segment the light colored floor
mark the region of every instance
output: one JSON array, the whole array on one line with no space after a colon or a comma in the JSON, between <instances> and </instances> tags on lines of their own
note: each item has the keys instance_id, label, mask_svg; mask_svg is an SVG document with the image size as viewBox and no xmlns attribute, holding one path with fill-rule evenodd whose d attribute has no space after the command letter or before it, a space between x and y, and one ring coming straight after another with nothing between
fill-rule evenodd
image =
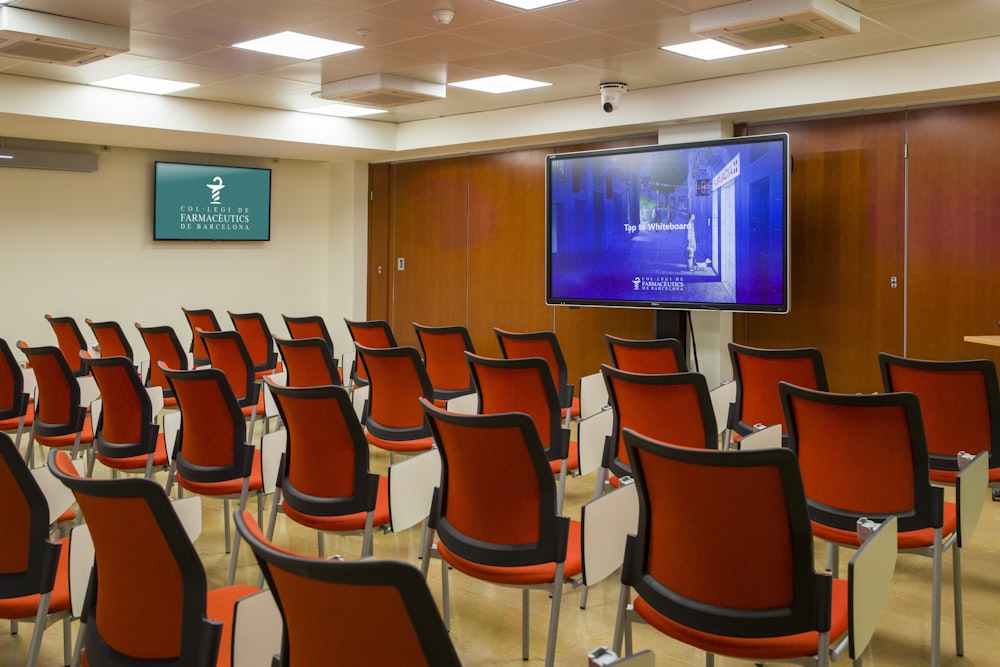
<instances>
[{"instance_id":1,"label":"light colored floor","mask_svg":"<svg viewBox=\"0 0 1000 667\"><path fill-rule=\"evenodd\" d=\"M549 600L543 592L531 593L531 658L526 664L520 660L520 591L488 585L454 572L450 575L452 608L452 638L464 665L542 665L544 656ZM1000 665L1000 634L997 630L1000 595L1000 504L985 499L984 513L971 545L963 550L965 609L965 657L955 656L952 591L952 555L945 554L942 614L942 666L983 667ZM929 664L930 596L931 561L927 558L902 554L898 561L889 602L869 651L864 656L865 665L897 666ZM586 610L580 610L578 592L565 587L558 639L557 665L586 666L588 652L597 647L611 645L619 586L613 577L592 588ZM211 586L223 585L230 559L223 549L221 501L207 501L203 503L204 531L197 543ZM656 655L656 665L703 665L704 654L664 637L646 626L635 626L635 650L651 649ZM397 534L375 534L375 556L418 562L419 527ZM17 636L8 635L5 622L0 633L0 667L23 666L33 625L23 623ZM292 550L316 554L315 534L280 516L274 541ZM592 498L594 479L591 475L567 481L566 512L578 520L581 505ZM40 665L62 665L62 627L53 625L45 634ZM360 537L327 536L327 556L335 552L354 559L360 552ZM237 579L238 583L256 583L257 570L248 549L242 549ZM440 563L432 562L428 584L440 603ZM375 453L371 464L374 470L384 471L388 461L384 455ZM722 665L753 663L719 658L716 663ZM816 543L817 562L822 566L823 545ZM851 553L845 552L841 559L843 568ZM848 664L846 655L838 663Z\"/></svg>"}]
</instances>

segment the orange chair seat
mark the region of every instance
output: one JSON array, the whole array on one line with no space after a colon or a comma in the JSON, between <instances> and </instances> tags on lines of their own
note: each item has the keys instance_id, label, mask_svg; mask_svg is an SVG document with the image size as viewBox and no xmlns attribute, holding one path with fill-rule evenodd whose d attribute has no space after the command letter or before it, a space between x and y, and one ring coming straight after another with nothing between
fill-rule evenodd
<instances>
[{"instance_id":1,"label":"orange chair seat","mask_svg":"<svg viewBox=\"0 0 1000 667\"><path fill-rule=\"evenodd\" d=\"M571 440L569 444L569 449L566 464L567 473L579 469L579 451L577 442ZM549 461L551 470L554 474L558 474L561 468L562 462L561 460Z\"/></svg>"},{"instance_id":2,"label":"orange chair seat","mask_svg":"<svg viewBox=\"0 0 1000 667\"><path fill-rule=\"evenodd\" d=\"M639 596L634 601L635 612L650 625L665 634L684 643L715 654L741 658L765 660L781 660L812 655L817 653L819 632L811 631L782 637L756 638L734 637L701 632L678 623L660 614ZM847 631L848 624L847 603L847 582L839 579L833 579L833 612L830 635L832 644Z\"/></svg>"},{"instance_id":3,"label":"orange chair seat","mask_svg":"<svg viewBox=\"0 0 1000 667\"><path fill-rule=\"evenodd\" d=\"M957 476L959 471L955 471L937 470L932 468L930 471L930 477L931 481L941 484L955 484ZM988 484L992 485L1000 483L1000 468L989 468Z\"/></svg>"},{"instance_id":4,"label":"orange chair seat","mask_svg":"<svg viewBox=\"0 0 1000 667\"><path fill-rule=\"evenodd\" d=\"M163 404L164 408L177 408L178 406L177 400L175 396L165 396L163 399Z\"/></svg>"},{"instance_id":5,"label":"orange chair seat","mask_svg":"<svg viewBox=\"0 0 1000 667\"><path fill-rule=\"evenodd\" d=\"M0 421L0 431L11 431L18 428L20 421L20 417L15 417ZM34 405L33 401L29 401L23 423L24 427L29 427L33 425L34 417Z\"/></svg>"},{"instance_id":6,"label":"orange chair seat","mask_svg":"<svg viewBox=\"0 0 1000 667\"><path fill-rule=\"evenodd\" d=\"M315 530L337 532L343 531L360 530L364 528L366 517L366 512L359 512L347 515L335 516L320 516L300 513L287 504L283 502L283 510L286 515L297 523ZM386 525L390 522L388 490L388 479L384 476L380 476L376 504L373 517L373 526L381 526Z\"/></svg>"},{"instance_id":7,"label":"orange chair seat","mask_svg":"<svg viewBox=\"0 0 1000 667\"><path fill-rule=\"evenodd\" d=\"M64 448L73 447L76 439L76 433L74 433L57 436L43 436L35 434L34 438L35 442L48 447L55 448ZM80 437L80 445L93 443L93 431L91 417L88 415L85 420Z\"/></svg>"},{"instance_id":8,"label":"orange chair seat","mask_svg":"<svg viewBox=\"0 0 1000 667\"><path fill-rule=\"evenodd\" d=\"M99 461L107 467L114 468L121 470L140 470L145 468L148 457L147 455L139 455L130 457L118 458L108 457L98 452L96 456ZM153 467L162 467L167 465L168 459L165 444L165 437L163 433L159 433L157 439L153 457Z\"/></svg>"},{"instance_id":9,"label":"orange chair seat","mask_svg":"<svg viewBox=\"0 0 1000 667\"><path fill-rule=\"evenodd\" d=\"M49 602L49 614L65 611L70 608L69 582L69 537L57 541L62 545L59 557L54 585ZM36 615L41 596L36 594L16 598L0 599L0 618L12 620L31 618Z\"/></svg>"},{"instance_id":10,"label":"orange chair seat","mask_svg":"<svg viewBox=\"0 0 1000 667\"><path fill-rule=\"evenodd\" d=\"M215 667L229 667L232 663L232 645L233 623L236 602L241 598L260 592L258 588L246 585L234 585L208 591L207 596L206 615L209 619L221 621L222 627L218 658Z\"/></svg>"},{"instance_id":11,"label":"orange chair seat","mask_svg":"<svg viewBox=\"0 0 1000 667\"><path fill-rule=\"evenodd\" d=\"M259 393L258 399L256 406L252 405L245 406L240 409L245 419L249 419L256 409L256 415L262 415L265 413L264 396L264 392L262 389Z\"/></svg>"},{"instance_id":12,"label":"orange chair seat","mask_svg":"<svg viewBox=\"0 0 1000 667\"><path fill-rule=\"evenodd\" d=\"M440 557L453 568L475 578L503 585L523 586L528 585L551 584L555 575L556 564L551 562L538 565L509 567L484 565L466 560L449 551L445 545L439 541L437 547ZM564 577L576 576L582 572L581 534L581 524L577 521L570 521L568 544L564 569Z\"/></svg>"},{"instance_id":13,"label":"orange chair seat","mask_svg":"<svg viewBox=\"0 0 1000 667\"><path fill-rule=\"evenodd\" d=\"M217 482L195 482L185 479L179 473L176 478L178 483L185 489L193 493L208 496L234 496L239 495L242 489L243 477ZM259 491L263 488L261 466L260 449L255 449L253 457L253 465L250 476L249 492Z\"/></svg>"},{"instance_id":14,"label":"orange chair seat","mask_svg":"<svg viewBox=\"0 0 1000 667\"><path fill-rule=\"evenodd\" d=\"M933 545L934 539L932 527L910 531L899 531L897 540L898 550L926 548ZM860 546L855 529L850 531L832 528L812 521L813 532L815 537L840 544L855 546ZM950 535L957 529L957 519L956 504L948 502L944 502L944 519L942 531L942 541Z\"/></svg>"},{"instance_id":15,"label":"orange chair seat","mask_svg":"<svg viewBox=\"0 0 1000 667\"><path fill-rule=\"evenodd\" d=\"M431 450L433 443L433 438L429 436L428 437L411 440L405 440L401 441L384 439L374 436L370 433L366 432L366 437L369 443L375 446L389 451L398 452L417 452Z\"/></svg>"}]
</instances>

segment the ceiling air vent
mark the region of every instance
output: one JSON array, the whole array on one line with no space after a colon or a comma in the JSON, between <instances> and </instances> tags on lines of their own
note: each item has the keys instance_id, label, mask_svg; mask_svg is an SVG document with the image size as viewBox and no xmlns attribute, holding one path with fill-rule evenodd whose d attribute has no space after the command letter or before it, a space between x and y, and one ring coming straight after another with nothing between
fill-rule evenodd
<instances>
[{"instance_id":1,"label":"ceiling air vent","mask_svg":"<svg viewBox=\"0 0 1000 667\"><path fill-rule=\"evenodd\" d=\"M129 50L129 28L112 26L6 6L0 6L0 56L31 61L76 66L98 61Z\"/></svg>"},{"instance_id":2,"label":"ceiling air vent","mask_svg":"<svg viewBox=\"0 0 1000 667\"><path fill-rule=\"evenodd\" d=\"M690 16L690 31L696 35L717 40L742 49L751 49L780 44L790 44L806 41L855 34L860 31L860 13L834 0L751 0L745 2L694 12Z\"/></svg>"},{"instance_id":3,"label":"ceiling air vent","mask_svg":"<svg viewBox=\"0 0 1000 667\"><path fill-rule=\"evenodd\" d=\"M323 83L318 96L323 99L377 107L393 107L440 99L446 97L446 89L444 85L388 74L373 74L338 81Z\"/></svg>"}]
</instances>

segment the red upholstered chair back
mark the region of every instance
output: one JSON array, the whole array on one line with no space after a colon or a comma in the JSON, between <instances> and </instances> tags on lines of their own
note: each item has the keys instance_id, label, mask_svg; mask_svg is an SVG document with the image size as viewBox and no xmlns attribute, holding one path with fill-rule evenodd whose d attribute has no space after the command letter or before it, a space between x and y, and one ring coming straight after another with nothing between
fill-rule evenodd
<instances>
[{"instance_id":1,"label":"red upholstered chair back","mask_svg":"<svg viewBox=\"0 0 1000 667\"><path fill-rule=\"evenodd\" d=\"M793 348L771 349L753 348L730 343L729 348L737 390L736 397L730 418L729 427L741 435L750 434L756 424L773 425L782 423L782 433L787 433L781 402L778 396L778 382L783 381L807 388L828 391L828 384L820 351L815 348Z\"/></svg>"},{"instance_id":2,"label":"red upholstered chair back","mask_svg":"<svg viewBox=\"0 0 1000 667\"><path fill-rule=\"evenodd\" d=\"M181 307L191 331L192 339L190 348L195 366L208 364L208 353L197 329L204 331L219 331L221 328L213 311L209 309L189 309Z\"/></svg>"},{"instance_id":3,"label":"red upholstered chair back","mask_svg":"<svg viewBox=\"0 0 1000 667\"><path fill-rule=\"evenodd\" d=\"M287 377L287 387L303 387L333 385L340 385L341 381L336 360L332 355L330 346L321 338L313 337L290 339L274 338L280 352Z\"/></svg>"},{"instance_id":4,"label":"red upholstered chair back","mask_svg":"<svg viewBox=\"0 0 1000 667\"><path fill-rule=\"evenodd\" d=\"M622 580L634 588L645 602L674 621L699 631L725 635L768 637L829 628L830 578L814 573L812 535L802 483L793 453L784 449L747 452L679 448L626 430L623 436L632 462L640 505L638 532L629 538Z\"/></svg>"},{"instance_id":5,"label":"red upholstered chair back","mask_svg":"<svg viewBox=\"0 0 1000 667\"><path fill-rule=\"evenodd\" d=\"M356 345L368 348L384 348L397 346L396 340L388 322L382 320L358 321L345 319L348 331ZM352 374L352 380L358 385L364 385L368 383L367 371L359 358L355 364Z\"/></svg>"},{"instance_id":6,"label":"red upholstered chair back","mask_svg":"<svg viewBox=\"0 0 1000 667\"><path fill-rule=\"evenodd\" d=\"M854 531L857 517L899 515L900 533L940 525L940 498L935 499L930 485L928 456L918 398L910 393L871 394L835 394L807 389L781 382L780 393L789 429L788 447L797 453L802 477L814 520L843 530Z\"/></svg>"},{"instance_id":7,"label":"red upholstered chair back","mask_svg":"<svg viewBox=\"0 0 1000 667\"><path fill-rule=\"evenodd\" d=\"M149 357L149 363L145 382L146 386L158 386L164 389L164 397L173 396L168 382L160 369L160 362L170 369L179 370L188 370L188 358L173 328L169 326L144 327L139 323L134 324L141 336L147 349Z\"/></svg>"},{"instance_id":8,"label":"red upholstered chair back","mask_svg":"<svg viewBox=\"0 0 1000 667\"><path fill-rule=\"evenodd\" d=\"M566 408L572 399L572 394L566 395L569 390L567 366L555 333L550 331L524 332L511 332L496 328L494 330L504 358L518 358L537 357L545 360L560 398L560 404Z\"/></svg>"},{"instance_id":9,"label":"red upholstered chair back","mask_svg":"<svg viewBox=\"0 0 1000 667\"><path fill-rule=\"evenodd\" d=\"M663 374L687 371L683 347L679 340L672 338L641 340L625 339L605 334L605 339L609 350L612 367L625 371L637 373Z\"/></svg>"},{"instance_id":10,"label":"red upholstered chair back","mask_svg":"<svg viewBox=\"0 0 1000 667\"><path fill-rule=\"evenodd\" d=\"M197 482L213 482L245 477L249 474L252 463L253 447L247 445L246 423L229 383L223 371L215 367L182 371L166 369L161 363L161 368L173 388L181 414L181 429L174 453L179 479Z\"/></svg>"},{"instance_id":11,"label":"red upholstered chair back","mask_svg":"<svg viewBox=\"0 0 1000 667\"><path fill-rule=\"evenodd\" d=\"M935 361L910 359L882 353L879 358L885 392L905 391L916 394L919 399L933 479L937 481L953 482L958 470L956 455L962 450L972 453L990 451L990 468L1000 467L1000 392L995 364L990 360Z\"/></svg>"},{"instance_id":12,"label":"red upholstered chair back","mask_svg":"<svg viewBox=\"0 0 1000 667\"><path fill-rule=\"evenodd\" d=\"M291 339L315 338L319 338L325 341L330 349L331 355L334 355L334 346L331 334L330 334L323 318L317 315L311 316L291 316L283 314L282 317L288 330Z\"/></svg>"},{"instance_id":13,"label":"red upholstered chair back","mask_svg":"<svg viewBox=\"0 0 1000 667\"><path fill-rule=\"evenodd\" d=\"M96 322L87 317L86 322L95 336L102 357L123 356L130 360L134 359L133 350L121 327L116 321Z\"/></svg>"},{"instance_id":14,"label":"red upholstered chair back","mask_svg":"<svg viewBox=\"0 0 1000 667\"><path fill-rule=\"evenodd\" d=\"M0 338L0 421L10 419L18 418L25 414L29 397L24 391L24 380L23 373L15 358L9 345L5 339Z\"/></svg>"},{"instance_id":15,"label":"red upholstered chair back","mask_svg":"<svg viewBox=\"0 0 1000 667\"><path fill-rule=\"evenodd\" d=\"M610 404L614 412L614 424L610 441L612 457L608 468L619 477L631 474L626 449L620 433L627 428L650 438L678 446L708 449L716 449L718 445L718 433L707 382L701 373L648 374L628 372L602 364L601 369L608 391Z\"/></svg>"},{"instance_id":16,"label":"red upholstered chair back","mask_svg":"<svg viewBox=\"0 0 1000 667\"><path fill-rule=\"evenodd\" d=\"M283 620L283 639L279 667L328 664L334 651L337 664L459 667L460 663L425 581L418 570L404 562L374 559L343 561L317 559L294 554L268 541L249 512L236 514L236 526L251 548L279 604Z\"/></svg>"},{"instance_id":17,"label":"red upholstered chair back","mask_svg":"<svg viewBox=\"0 0 1000 667\"><path fill-rule=\"evenodd\" d=\"M86 612L91 619L84 628L84 646L89 656L114 651L129 657L137 665L154 660L159 665L214 665L219 646L219 624L206 618L206 578L202 564L161 486L150 480L134 478L113 480L81 478L65 453L54 452L50 460L53 473L72 490L85 517L94 546L97 588L88 595Z\"/></svg>"},{"instance_id":18,"label":"red upholstered chair back","mask_svg":"<svg viewBox=\"0 0 1000 667\"><path fill-rule=\"evenodd\" d=\"M416 348L405 346L399 347L369 348L357 343L358 354L370 380L370 392L365 424L372 430L373 426L401 431L399 439L421 437L417 433L427 434L424 416L418 401L422 397L433 401L433 390Z\"/></svg>"},{"instance_id":19,"label":"red upholstered chair back","mask_svg":"<svg viewBox=\"0 0 1000 667\"><path fill-rule=\"evenodd\" d=\"M550 461L566 457L564 445L567 441L560 414L561 409L555 385L547 363L543 358L535 357L497 359L466 353L479 396L479 414L490 414L520 412L531 417Z\"/></svg>"},{"instance_id":20,"label":"red upholstered chair back","mask_svg":"<svg viewBox=\"0 0 1000 667\"><path fill-rule=\"evenodd\" d=\"M469 333L464 326L452 326L432 327L413 323L421 350L425 366L437 399L445 401L451 398L473 392L474 388L468 363L464 355L466 351L475 352Z\"/></svg>"},{"instance_id":21,"label":"red upholstered chair back","mask_svg":"<svg viewBox=\"0 0 1000 667\"><path fill-rule=\"evenodd\" d=\"M70 368L75 375L84 375L86 371L81 362L80 351L84 352L85 356L89 356L89 351L85 339L74 318L70 317L56 317L46 314L45 318L50 324L57 338L57 345L65 357Z\"/></svg>"},{"instance_id":22,"label":"red upholstered chair back","mask_svg":"<svg viewBox=\"0 0 1000 667\"><path fill-rule=\"evenodd\" d=\"M442 476L431 514L432 525L449 550L480 563L500 565L528 565L563 560L565 554L568 520L555 514L555 481L533 422L527 415L516 413L461 415L440 410L425 399L422 404L441 454Z\"/></svg>"},{"instance_id":23,"label":"red upholstered chair back","mask_svg":"<svg viewBox=\"0 0 1000 667\"><path fill-rule=\"evenodd\" d=\"M86 410L80 406L80 386L63 353L59 348L51 346L29 347L22 341L18 343L18 347L27 358L35 374L37 386L37 395L35 421L35 432L50 436L72 433L80 430L86 417Z\"/></svg>"},{"instance_id":24,"label":"red upholstered chair back","mask_svg":"<svg viewBox=\"0 0 1000 667\"><path fill-rule=\"evenodd\" d=\"M211 366L222 371L229 382L235 397L241 407L256 404L259 393L259 386L256 381L256 375L252 359L240 333L236 331L206 331L199 329L197 332L204 343Z\"/></svg>"},{"instance_id":25,"label":"red upholstered chair back","mask_svg":"<svg viewBox=\"0 0 1000 667\"><path fill-rule=\"evenodd\" d=\"M236 313L227 311L236 330L240 333L250 355L255 372L262 373L275 370L277 358L271 333L263 316L259 313Z\"/></svg>"},{"instance_id":26,"label":"red upholstered chair back","mask_svg":"<svg viewBox=\"0 0 1000 667\"><path fill-rule=\"evenodd\" d=\"M288 441L282 474L290 484L282 483L285 501L294 505L299 498L310 497L320 503L320 499L330 499L331 513L341 514L362 511L364 502L351 501L357 496L365 496L369 474L369 451L368 444L347 390L337 385L294 387L279 385L265 379L274 395L282 420L287 429ZM337 505L353 507L332 511ZM308 508L295 508L308 513Z\"/></svg>"},{"instance_id":27,"label":"red upholstered chair back","mask_svg":"<svg viewBox=\"0 0 1000 667\"><path fill-rule=\"evenodd\" d=\"M116 458L148 454L153 450L159 430L154 421L151 400L132 364L126 357L103 357L89 360L88 365L101 393L102 406L100 419L95 431L95 445L100 454Z\"/></svg>"}]
</instances>

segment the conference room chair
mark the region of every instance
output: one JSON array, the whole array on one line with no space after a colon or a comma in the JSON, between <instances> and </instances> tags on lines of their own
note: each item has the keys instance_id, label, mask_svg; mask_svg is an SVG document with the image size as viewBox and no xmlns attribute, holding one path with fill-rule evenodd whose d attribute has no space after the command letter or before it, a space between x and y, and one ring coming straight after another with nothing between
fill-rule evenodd
<instances>
[{"instance_id":1,"label":"conference room chair","mask_svg":"<svg viewBox=\"0 0 1000 667\"><path fill-rule=\"evenodd\" d=\"M90 356L90 351L82 332L74 318L68 316L57 317L47 314L45 316L56 336L58 348L65 357L74 375L81 376L86 374L86 369L81 363L81 351L86 356Z\"/></svg>"},{"instance_id":2,"label":"conference room chair","mask_svg":"<svg viewBox=\"0 0 1000 667\"><path fill-rule=\"evenodd\" d=\"M235 515L236 528L251 548L280 610L282 625L280 653L271 664L275 667L304 667L329 664L459 667L461 663L424 579L415 567L402 561L371 559L352 561L316 559L294 553L274 544L264 536L251 515L244 511Z\"/></svg>"},{"instance_id":3,"label":"conference room chair","mask_svg":"<svg viewBox=\"0 0 1000 667\"><path fill-rule=\"evenodd\" d=\"M322 316L317 315L297 316L292 316L285 314L281 314L291 339L318 338L322 339L329 347L331 355L336 359L333 340Z\"/></svg>"},{"instance_id":4,"label":"conference room chair","mask_svg":"<svg viewBox=\"0 0 1000 667\"><path fill-rule=\"evenodd\" d=\"M165 470L169 464L165 440L155 419L161 405L154 405L153 394L158 398L157 402L162 404L162 394L158 386L147 391L129 359L123 356L102 356L87 360L88 368L95 380L100 394L100 401L95 401L92 419L96 419L93 444L94 456L90 461L88 475L92 474L94 460L98 461L111 470L115 478L118 472L143 473L146 478L152 478L154 470Z\"/></svg>"},{"instance_id":5,"label":"conference room chair","mask_svg":"<svg viewBox=\"0 0 1000 667\"><path fill-rule=\"evenodd\" d=\"M935 667L940 664L942 569L942 554L952 551L956 655L964 653L963 636L961 550L969 543L985 499L988 454L979 455L956 477L956 502L945 502L943 487L930 485L929 460L919 400L915 394L904 392L884 394L836 394L804 388L781 382L779 389L788 429L788 447L797 454L814 535L827 543L831 571L836 573L839 547L858 548L857 521L863 517L878 521L894 515L898 518L898 551L932 558L930 664Z\"/></svg>"},{"instance_id":6,"label":"conference room chair","mask_svg":"<svg viewBox=\"0 0 1000 667\"><path fill-rule=\"evenodd\" d=\"M612 367L631 372L657 374L684 372L688 371L683 347L680 341L674 338L648 339L627 339L605 334L605 340L609 351Z\"/></svg>"},{"instance_id":7,"label":"conference room chair","mask_svg":"<svg viewBox=\"0 0 1000 667\"><path fill-rule=\"evenodd\" d=\"M931 482L953 485L959 471L957 460L959 452L989 452L989 468L988 481L994 501L1000 492L1000 391L995 363L988 359L948 361L919 360L882 353L878 356L885 392L904 391L916 394L919 400L929 456Z\"/></svg>"},{"instance_id":8,"label":"conference room chair","mask_svg":"<svg viewBox=\"0 0 1000 667\"><path fill-rule=\"evenodd\" d=\"M361 558L373 554L373 528L389 526L388 482L386 478L370 471L368 442L346 389L336 385L293 387L278 385L266 377L265 381L275 397L281 420L285 424L287 441L277 475L277 487L267 529L268 540L272 538L279 509L291 520L318 532L319 556L324 557L323 533L362 533Z\"/></svg>"},{"instance_id":9,"label":"conference room chair","mask_svg":"<svg viewBox=\"0 0 1000 667\"><path fill-rule=\"evenodd\" d=\"M207 331L198 329L197 334L203 342L208 356L210 367L222 370L230 385L234 396L241 411L248 423L247 433L248 441L252 440L257 415L264 413L262 386L258 379L253 361L241 334L237 331Z\"/></svg>"},{"instance_id":10,"label":"conference room chair","mask_svg":"<svg viewBox=\"0 0 1000 667\"><path fill-rule=\"evenodd\" d=\"M409 456L432 449L433 440L419 403L419 398L434 399L432 387L417 349L409 346L372 348L356 343L358 356L369 382L369 394L363 409L362 422L365 426L367 440L372 445L389 452L391 464L397 454Z\"/></svg>"},{"instance_id":11,"label":"conference room chair","mask_svg":"<svg viewBox=\"0 0 1000 667\"><path fill-rule=\"evenodd\" d=\"M24 341L18 341L18 348L25 355L35 374L37 392L35 413L25 454L25 461L32 466L35 442L44 447L71 449L73 458L77 457L82 447L90 448L93 441L92 423L88 410L90 404L97 396L96 382L88 375L84 364L84 376L79 377L74 373L61 350L54 346L29 347ZM82 353L78 351L77 360L82 361Z\"/></svg>"},{"instance_id":12,"label":"conference room chair","mask_svg":"<svg viewBox=\"0 0 1000 667\"><path fill-rule=\"evenodd\" d=\"M567 426L572 419L579 418L580 414L579 398L574 396L575 387L568 382L568 368L556 335L553 331L513 332L494 327L494 330L503 358L517 358L540 357L546 361L556 387L562 411L562 416Z\"/></svg>"},{"instance_id":13,"label":"conference room chair","mask_svg":"<svg viewBox=\"0 0 1000 667\"><path fill-rule=\"evenodd\" d=\"M179 433L173 451L166 487L168 495L174 481L184 490L201 496L222 499L224 503L224 534L226 551L232 553L227 585L234 581L239 548L239 539L237 534L230 550L230 500L236 500L239 511L245 507L250 493L257 495L258 515L262 514L263 490L261 467L261 450L250 444L245 419L225 373L214 367L182 371L165 368L161 363L161 368L171 385L178 400L181 422Z\"/></svg>"},{"instance_id":14,"label":"conference room chair","mask_svg":"<svg viewBox=\"0 0 1000 667\"><path fill-rule=\"evenodd\" d=\"M167 367L177 370L187 370L192 363L189 353L185 351L174 329L167 325L146 327L136 321L135 325L147 349L148 357L143 380L146 387L159 387L162 392L165 407L176 408L177 403L170 386L160 367L160 361Z\"/></svg>"},{"instance_id":15,"label":"conference room chair","mask_svg":"<svg viewBox=\"0 0 1000 667\"><path fill-rule=\"evenodd\" d=\"M541 589L551 597L548 637L545 654L545 667L554 665L563 586L582 573L580 523L558 513L555 483L536 425L529 415L518 413L472 415L452 413L436 408L430 400L420 399L441 456L441 484L435 489L428 524L428 538L423 543L422 572L426 577L435 537L435 552L442 562L443 617L447 628L450 624L450 603L448 597L449 568L476 579L504 586L522 588L522 660L529 660L529 590Z\"/></svg>"},{"instance_id":16,"label":"conference room chair","mask_svg":"<svg viewBox=\"0 0 1000 667\"><path fill-rule=\"evenodd\" d=\"M19 451L21 439L25 427L31 428L34 418L34 394L35 388L34 371L25 372L17 362L9 345L5 339L0 338L0 432L15 432L14 442Z\"/></svg>"},{"instance_id":17,"label":"conference room chair","mask_svg":"<svg viewBox=\"0 0 1000 667\"><path fill-rule=\"evenodd\" d=\"M476 353L468 330L462 325L442 326L430 326L413 323L424 364L433 387L435 399L441 407L449 400L474 392L474 387L465 352Z\"/></svg>"},{"instance_id":18,"label":"conference room chair","mask_svg":"<svg viewBox=\"0 0 1000 667\"><path fill-rule=\"evenodd\" d=\"M0 618L11 620L11 634L16 633L19 622L32 622L34 626L24 665L35 667L38 663L43 633L50 623L62 620L64 637L64 664L69 664L71 656L71 621L68 567L69 559L69 537L54 541L50 540L50 510L45 496L11 438L5 433L0 433L0 505L5 513L4 527L0 532Z\"/></svg>"},{"instance_id":19,"label":"conference room chair","mask_svg":"<svg viewBox=\"0 0 1000 667\"><path fill-rule=\"evenodd\" d=\"M398 346L395 337L388 322L383 320L375 320L363 321L344 318L348 331L356 346L362 346L368 348L388 348ZM353 386L360 387L366 386L369 382L365 368L357 357L350 373L350 378Z\"/></svg>"},{"instance_id":20,"label":"conference room chair","mask_svg":"<svg viewBox=\"0 0 1000 667\"><path fill-rule=\"evenodd\" d=\"M632 654L632 623L638 619L667 636L706 652L706 665L713 665L715 655L765 662L789 662L823 666L846 650L858 665L886 601L896 560L895 517L888 517L853 559L848 582L814 570L812 533L805 494L795 455L785 448L754 451L720 451L681 447L654 440L627 429L623 436L632 464L640 506L637 532L627 538L613 648L619 656L624 642L627 654Z\"/></svg>"},{"instance_id":21,"label":"conference room chair","mask_svg":"<svg viewBox=\"0 0 1000 667\"><path fill-rule=\"evenodd\" d=\"M193 366L202 366L210 363L209 356L198 330L207 331L220 331L221 327L212 309L190 309L181 307L190 328L192 339L189 351L192 355Z\"/></svg>"},{"instance_id":22,"label":"conference room chair","mask_svg":"<svg viewBox=\"0 0 1000 667\"><path fill-rule=\"evenodd\" d=\"M205 570L198 554L164 489L153 481L144 478L100 479L81 477L63 452L53 452L48 465L55 476L71 489L86 520L86 527L93 544L94 559L85 601L82 607L78 646L87 665L125 665L156 667L229 667L234 607L239 599L260 591L254 586L239 585L208 589Z\"/></svg>"},{"instance_id":23,"label":"conference room chair","mask_svg":"<svg viewBox=\"0 0 1000 667\"><path fill-rule=\"evenodd\" d=\"M558 394L546 361L538 357L501 359L485 357L466 352L466 357L470 366L479 399L478 414L491 414L518 412L528 415L534 423L551 471L558 478L556 511L561 511L565 494L566 479L570 472L579 470L579 455L577 443L571 440L570 430L564 426Z\"/></svg>"},{"instance_id":24,"label":"conference room chair","mask_svg":"<svg viewBox=\"0 0 1000 667\"><path fill-rule=\"evenodd\" d=\"M689 372L653 374L626 371L602 364L601 371L604 378L613 415L611 435L606 438L602 467L599 469L595 497L603 494L610 473L612 486L617 486L622 478L632 476L632 469L622 433L626 429L631 429L647 437L674 445L702 449L718 449L718 432L709 389L704 374Z\"/></svg>"},{"instance_id":25,"label":"conference room chair","mask_svg":"<svg viewBox=\"0 0 1000 667\"><path fill-rule=\"evenodd\" d=\"M782 380L800 386L821 391L828 391L829 387L821 353L817 348L758 348L745 346L730 342L728 346L736 388L735 400L730 407L727 424L729 445L738 443L739 439L756 431L777 424L781 425L783 442L787 441L787 429L777 384Z\"/></svg>"},{"instance_id":26,"label":"conference room chair","mask_svg":"<svg viewBox=\"0 0 1000 667\"><path fill-rule=\"evenodd\" d=\"M236 331L240 333L253 362L255 375L258 380L264 376L280 370L280 365L271 332L262 314L256 312L244 313L235 313L231 311L227 311Z\"/></svg>"},{"instance_id":27,"label":"conference room chair","mask_svg":"<svg viewBox=\"0 0 1000 667\"><path fill-rule=\"evenodd\" d=\"M133 349L120 325L115 321L94 322L90 317L84 320L91 330L97 342L97 350L100 357L122 356L132 361L134 359Z\"/></svg>"},{"instance_id":28,"label":"conference room chair","mask_svg":"<svg viewBox=\"0 0 1000 667\"><path fill-rule=\"evenodd\" d=\"M336 360L331 348L321 337L311 337L287 339L275 337L275 342L282 358L286 378L285 385L292 387L299 387L333 385L343 385Z\"/></svg>"}]
</instances>

